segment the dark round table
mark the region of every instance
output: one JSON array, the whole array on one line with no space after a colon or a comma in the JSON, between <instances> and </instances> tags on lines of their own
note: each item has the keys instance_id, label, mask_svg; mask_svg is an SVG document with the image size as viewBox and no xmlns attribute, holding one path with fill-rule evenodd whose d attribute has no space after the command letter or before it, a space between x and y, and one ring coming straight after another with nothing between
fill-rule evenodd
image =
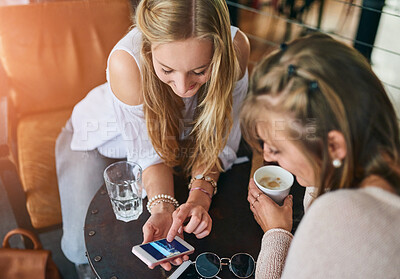
<instances>
[{"instance_id":1,"label":"dark round table","mask_svg":"<svg viewBox=\"0 0 400 279\"><path fill-rule=\"evenodd\" d=\"M171 273L158 266L151 271L142 261L132 254L131 249L134 245L141 244L143 240L142 227L149 216L145 206L148 199L143 200L143 212L138 220L125 223L115 218L104 184L92 200L87 212L84 231L88 260L98 277L103 279L116 278L120 279L145 278L153 279L162 278L167 278ZM251 166L249 162L233 166L229 171L221 174L218 184L218 192L213 201L209 212L214 224L210 235L202 239L198 239L192 234L185 234L185 240L195 247L195 252L189 257L193 262L200 253L207 251L213 252L221 257L230 257L239 252L245 252L251 254L256 260L259 253L263 232L254 219L247 200L247 190ZM180 203L184 202L188 196L187 181L175 176L175 195ZM218 276L222 278L236 278L230 271L227 266L223 266ZM294 199L295 207L301 208L301 197Z\"/></svg>"}]
</instances>

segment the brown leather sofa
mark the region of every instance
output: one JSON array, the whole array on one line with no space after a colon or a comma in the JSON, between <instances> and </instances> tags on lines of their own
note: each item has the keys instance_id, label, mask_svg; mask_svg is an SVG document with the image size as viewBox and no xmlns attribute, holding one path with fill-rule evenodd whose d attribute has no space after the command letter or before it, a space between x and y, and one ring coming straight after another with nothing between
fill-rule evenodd
<instances>
[{"instance_id":1,"label":"brown leather sofa","mask_svg":"<svg viewBox=\"0 0 400 279\"><path fill-rule=\"evenodd\" d=\"M61 213L54 157L55 141L62 128L70 116L73 106L87 94L94 87L105 82L106 59L113 46L128 30L131 24L131 2L127 0L113 0L31 1L27 4L23 4L1 5L9 1L0 0L0 179L7 194L16 218L18 226L40 230L61 224Z\"/></svg>"}]
</instances>

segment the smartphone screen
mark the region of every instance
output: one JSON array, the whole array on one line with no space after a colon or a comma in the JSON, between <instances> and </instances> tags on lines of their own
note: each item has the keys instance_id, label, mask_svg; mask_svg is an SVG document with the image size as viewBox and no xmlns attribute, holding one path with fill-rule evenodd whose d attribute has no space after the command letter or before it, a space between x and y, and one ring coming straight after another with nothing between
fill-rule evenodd
<instances>
[{"instance_id":1,"label":"smartphone screen","mask_svg":"<svg viewBox=\"0 0 400 279\"><path fill-rule=\"evenodd\" d=\"M174 255L178 255L185 252L189 251L190 250L175 239L171 242L167 242L165 238L160 240L140 245L140 247L158 261L163 259L173 257Z\"/></svg>"},{"instance_id":2,"label":"smartphone screen","mask_svg":"<svg viewBox=\"0 0 400 279\"><path fill-rule=\"evenodd\" d=\"M180 279L202 279L202 278L197 272L194 264L190 264L186 270L177 278Z\"/></svg>"},{"instance_id":3,"label":"smartphone screen","mask_svg":"<svg viewBox=\"0 0 400 279\"><path fill-rule=\"evenodd\" d=\"M192 261L188 260L189 261L186 261L175 270L174 273L167 279L202 279L202 278L197 272L194 264Z\"/></svg>"}]
</instances>

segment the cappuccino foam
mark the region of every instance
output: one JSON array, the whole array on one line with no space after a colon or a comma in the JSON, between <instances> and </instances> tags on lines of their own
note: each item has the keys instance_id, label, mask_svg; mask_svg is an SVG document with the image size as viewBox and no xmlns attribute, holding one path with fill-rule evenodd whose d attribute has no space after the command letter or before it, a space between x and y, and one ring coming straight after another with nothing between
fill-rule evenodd
<instances>
[{"instance_id":1,"label":"cappuccino foam","mask_svg":"<svg viewBox=\"0 0 400 279\"><path fill-rule=\"evenodd\" d=\"M267 176L263 176L258 182L260 185L264 187L270 189L275 190L282 189L280 188L285 185L282 185L282 182L279 177L275 178L274 178Z\"/></svg>"}]
</instances>

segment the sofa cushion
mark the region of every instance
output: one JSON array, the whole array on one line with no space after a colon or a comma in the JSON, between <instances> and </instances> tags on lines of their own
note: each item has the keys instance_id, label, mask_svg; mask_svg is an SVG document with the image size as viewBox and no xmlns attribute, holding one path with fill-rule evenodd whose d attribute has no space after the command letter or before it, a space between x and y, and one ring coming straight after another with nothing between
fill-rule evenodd
<instances>
[{"instance_id":1,"label":"sofa cushion","mask_svg":"<svg viewBox=\"0 0 400 279\"><path fill-rule=\"evenodd\" d=\"M58 1L44 2L22 5L0 6L0 62L3 66L6 76L2 83L8 84L7 93L12 99L20 115L71 107L84 97L90 89L105 82L106 60L112 48L128 30L131 23L131 6L129 0L73 0L71 1Z\"/></svg>"},{"instance_id":2,"label":"sofa cushion","mask_svg":"<svg viewBox=\"0 0 400 279\"><path fill-rule=\"evenodd\" d=\"M21 180L26 196L28 212L31 218L32 225L36 228L41 228L61 223L61 210L55 163L55 143L58 136L66 122L69 118L72 111L70 108L64 110L31 115L20 120L17 131L18 151L19 167Z\"/></svg>"}]
</instances>

